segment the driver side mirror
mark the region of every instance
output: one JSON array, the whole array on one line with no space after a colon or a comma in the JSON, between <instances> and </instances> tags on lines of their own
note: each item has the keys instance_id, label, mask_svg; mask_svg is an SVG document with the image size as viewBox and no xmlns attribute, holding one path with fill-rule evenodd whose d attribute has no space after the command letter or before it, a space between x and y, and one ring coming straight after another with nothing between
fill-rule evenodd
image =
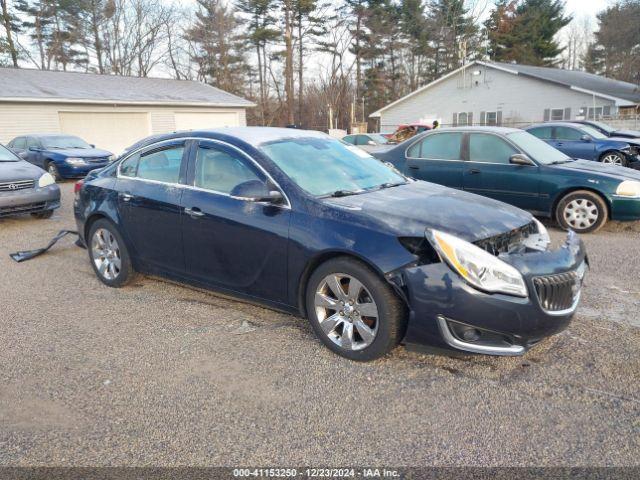
<instances>
[{"instance_id":1,"label":"driver side mirror","mask_svg":"<svg viewBox=\"0 0 640 480\"><path fill-rule=\"evenodd\" d=\"M510 163L515 165L526 166L535 166L535 164L527 155L523 154L515 154L510 157Z\"/></svg>"},{"instance_id":2,"label":"driver side mirror","mask_svg":"<svg viewBox=\"0 0 640 480\"><path fill-rule=\"evenodd\" d=\"M230 192L231 196L241 198L248 201L260 203L267 203L276 205L283 203L284 199L283 195L279 190L267 183L257 180L251 180L238 185Z\"/></svg>"},{"instance_id":3,"label":"driver side mirror","mask_svg":"<svg viewBox=\"0 0 640 480\"><path fill-rule=\"evenodd\" d=\"M30 146L28 149L29 151L36 152L40 151L40 148L36 146Z\"/></svg>"},{"instance_id":4,"label":"driver side mirror","mask_svg":"<svg viewBox=\"0 0 640 480\"><path fill-rule=\"evenodd\" d=\"M591 142L592 138L588 135L585 134L581 136L581 141L586 142Z\"/></svg>"}]
</instances>

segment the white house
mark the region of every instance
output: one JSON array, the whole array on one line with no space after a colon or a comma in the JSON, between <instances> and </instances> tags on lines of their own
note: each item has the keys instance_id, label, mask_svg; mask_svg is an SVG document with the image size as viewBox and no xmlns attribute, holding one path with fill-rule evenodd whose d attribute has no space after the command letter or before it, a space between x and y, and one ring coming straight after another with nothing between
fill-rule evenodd
<instances>
[{"instance_id":1,"label":"white house","mask_svg":"<svg viewBox=\"0 0 640 480\"><path fill-rule=\"evenodd\" d=\"M208 85L194 81L102 75L84 73L5 68L0 68L0 143L6 143L16 136L37 133L61 133L77 135L90 143L113 152L118 153L136 141L149 135L184 130L230 126L242 126L246 124L246 109L255 105L247 100Z\"/></svg>"},{"instance_id":2,"label":"white house","mask_svg":"<svg viewBox=\"0 0 640 480\"><path fill-rule=\"evenodd\" d=\"M640 88L636 85L584 72L512 64L475 61L424 86L371 114L370 117L379 119L379 127L382 132L393 131L400 124L439 119L443 125L507 125L516 126L549 120L567 120L605 117L616 114L622 109L636 109L640 103Z\"/></svg>"}]
</instances>

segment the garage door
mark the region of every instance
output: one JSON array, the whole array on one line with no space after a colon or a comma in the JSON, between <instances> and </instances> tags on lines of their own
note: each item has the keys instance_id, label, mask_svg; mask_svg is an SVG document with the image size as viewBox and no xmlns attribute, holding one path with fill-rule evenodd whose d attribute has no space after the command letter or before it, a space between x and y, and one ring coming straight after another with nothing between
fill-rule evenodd
<instances>
[{"instance_id":1,"label":"garage door","mask_svg":"<svg viewBox=\"0 0 640 480\"><path fill-rule=\"evenodd\" d=\"M239 116L237 111L230 111L228 112L192 112L176 113L175 118L176 130L187 130L208 129L213 128L239 126Z\"/></svg>"},{"instance_id":2,"label":"garage door","mask_svg":"<svg viewBox=\"0 0 640 480\"><path fill-rule=\"evenodd\" d=\"M79 136L91 144L95 144L97 148L102 148L117 154L121 152L127 147L150 134L150 125L148 113L114 112L59 112L60 128L62 133Z\"/></svg>"}]
</instances>

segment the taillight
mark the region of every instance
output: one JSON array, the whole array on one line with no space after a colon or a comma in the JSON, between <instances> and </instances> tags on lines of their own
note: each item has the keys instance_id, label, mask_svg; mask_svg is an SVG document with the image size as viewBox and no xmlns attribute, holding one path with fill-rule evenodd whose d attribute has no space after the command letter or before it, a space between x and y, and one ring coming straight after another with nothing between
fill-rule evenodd
<instances>
[{"instance_id":1,"label":"taillight","mask_svg":"<svg viewBox=\"0 0 640 480\"><path fill-rule=\"evenodd\" d=\"M77 195L78 195L84 183L84 181L83 180L79 180L79 181L75 183L74 188L74 194Z\"/></svg>"}]
</instances>

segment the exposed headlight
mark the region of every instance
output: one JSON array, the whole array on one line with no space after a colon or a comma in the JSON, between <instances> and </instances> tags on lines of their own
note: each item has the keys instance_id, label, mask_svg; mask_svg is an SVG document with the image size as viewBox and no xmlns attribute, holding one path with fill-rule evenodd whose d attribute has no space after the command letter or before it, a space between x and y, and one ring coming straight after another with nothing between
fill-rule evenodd
<instances>
[{"instance_id":1,"label":"exposed headlight","mask_svg":"<svg viewBox=\"0 0 640 480\"><path fill-rule=\"evenodd\" d=\"M84 159L76 157L70 157L66 159L65 162L71 165L82 165L86 164L86 161Z\"/></svg>"},{"instance_id":2,"label":"exposed headlight","mask_svg":"<svg viewBox=\"0 0 640 480\"><path fill-rule=\"evenodd\" d=\"M517 269L478 247L457 237L437 230L427 230L427 236L445 262L464 279L473 286L483 291L494 293L502 293L524 297L528 296L527 287L521 274Z\"/></svg>"},{"instance_id":3,"label":"exposed headlight","mask_svg":"<svg viewBox=\"0 0 640 480\"><path fill-rule=\"evenodd\" d=\"M627 197L631 197L640 198L640 182L627 180L622 182L618 185L616 191L616 195Z\"/></svg>"},{"instance_id":4,"label":"exposed headlight","mask_svg":"<svg viewBox=\"0 0 640 480\"><path fill-rule=\"evenodd\" d=\"M48 173L44 173L39 179L38 181L38 185L40 188L55 184L55 180L53 176L52 175Z\"/></svg>"},{"instance_id":5,"label":"exposed headlight","mask_svg":"<svg viewBox=\"0 0 640 480\"><path fill-rule=\"evenodd\" d=\"M108 161L111 162L115 160L116 160L117 156L114 154L113 154L108 157Z\"/></svg>"}]
</instances>

